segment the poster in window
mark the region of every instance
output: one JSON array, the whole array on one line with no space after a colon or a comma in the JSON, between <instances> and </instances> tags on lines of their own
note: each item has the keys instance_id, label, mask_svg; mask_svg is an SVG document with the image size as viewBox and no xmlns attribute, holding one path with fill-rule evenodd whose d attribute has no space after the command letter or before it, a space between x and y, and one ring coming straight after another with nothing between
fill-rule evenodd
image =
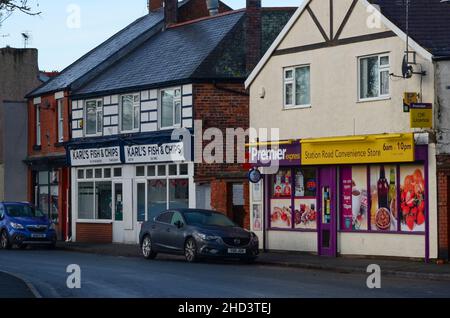
<instances>
[{"instance_id":1,"label":"poster in window","mask_svg":"<svg viewBox=\"0 0 450 318\"><path fill-rule=\"evenodd\" d=\"M262 199L262 189L261 182L257 183L251 184L253 192L252 193L252 198L254 202L260 202Z\"/></svg>"},{"instance_id":2,"label":"poster in window","mask_svg":"<svg viewBox=\"0 0 450 318\"><path fill-rule=\"evenodd\" d=\"M317 227L317 203L316 199L295 199L295 206L294 221L296 229L310 229L315 230Z\"/></svg>"},{"instance_id":3,"label":"poster in window","mask_svg":"<svg viewBox=\"0 0 450 318\"><path fill-rule=\"evenodd\" d=\"M271 202L271 224L270 222L272 228L277 228L288 229L292 228L292 219L291 198L287 199L272 199Z\"/></svg>"},{"instance_id":4,"label":"poster in window","mask_svg":"<svg viewBox=\"0 0 450 318\"><path fill-rule=\"evenodd\" d=\"M262 229L262 224L261 205L259 204L254 204L252 210L253 227L253 231L261 231Z\"/></svg>"},{"instance_id":5,"label":"poster in window","mask_svg":"<svg viewBox=\"0 0 450 318\"><path fill-rule=\"evenodd\" d=\"M367 179L367 166L355 166L350 167L342 168L341 172L342 192L342 203L341 226L343 230L368 230L368 202Z\"/></svg>"},{"instance_id":6,"label":"poster in window","mask_svg":"<svg viewBox=\"0 0 450 318\"><path fill-rule=\"evenodd\" d=\"M425 183L423 166L413 165L400 166L400 178L401 182L400 189L400 200L401 212L400 214L401 230L408 232L425 232L426 208L425 187Z\"/></svg>"},{"instance_id":7,"label":"poster in window","mask_svg":"<svg viewBox=\"0 0 450 318\"><path fill-rule=\"evenodd\" d=\"M397 221L398 217L397 208L397 190L396 165L382 165L378 166L371 166L371 229L375 231L397 231Z\"/></svg>"},{"instance_id":8,"label":"poster in window","mask_svg":"<svg viewBox=\"0 0 450 318\"><path fill-rule=\"evenodd\" d=\"M277 174L273 177L273 183L272 196L276 198L287 197L291 197L292 192L291 179L291 169L280 169Z\"/></svg>"}]
</instances>

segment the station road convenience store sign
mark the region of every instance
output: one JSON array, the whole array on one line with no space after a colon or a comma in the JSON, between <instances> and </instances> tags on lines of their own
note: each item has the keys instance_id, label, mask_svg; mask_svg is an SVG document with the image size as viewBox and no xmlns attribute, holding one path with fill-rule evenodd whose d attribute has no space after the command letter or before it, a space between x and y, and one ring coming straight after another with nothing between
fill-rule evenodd
<instances>
[{"instance_id":1,"label":"station road convenience store sign","mask_svg":"<svg viewBox=\"0 0 450 318\"><path fill-rule=\"evenodd\" d=\"M314 139L306 139L301 141L301 151L302 155L301 160L302 165L320 165L374 163L405 162L414 162L414 138L413 134L384 134L382 135L356 136Z\"/></svg>"}]
</instances>

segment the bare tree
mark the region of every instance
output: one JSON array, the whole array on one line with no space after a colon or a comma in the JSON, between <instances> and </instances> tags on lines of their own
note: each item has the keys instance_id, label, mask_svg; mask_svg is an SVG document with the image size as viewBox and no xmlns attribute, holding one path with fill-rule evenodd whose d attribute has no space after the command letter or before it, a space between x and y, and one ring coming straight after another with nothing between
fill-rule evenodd
<instances>
[{"instance_id":1,"label":"bare tree","mask_svg":"<svg viewBox=\"0 0 450 318\"><path fill-rule=\"evenodd\" d=\"M38 15L41 13L40 12L33 10L33 8L28 4L28 0L0 0L0 27L4 21L12 15L14 11L19 11L28 15Z\"/></svg>"}]
</instances>

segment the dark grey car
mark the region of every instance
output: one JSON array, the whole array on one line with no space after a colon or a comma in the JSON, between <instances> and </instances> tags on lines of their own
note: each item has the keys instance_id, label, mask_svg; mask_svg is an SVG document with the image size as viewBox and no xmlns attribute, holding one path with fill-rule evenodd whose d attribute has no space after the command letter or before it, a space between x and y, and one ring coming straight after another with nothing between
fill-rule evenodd
<instances>
[{"instance_id":1,"label":"dark grey car","mask_svg":"<svg viewBox=\"0 0 450 318\"><path fill-rule=\"evenodd\" d=\"M255 260L259 252L259 245L257 236L253 233L241 228L224 215L214 211L194 209L178 209L163 212L150 221L143 223L140 234L140 244L143 256L147 259L154 259L158 253L178 254L185 255L187 262L194 262L200 258L208 257L231 258L236 258L250 262Z\"/></svg>"}]
</instances>

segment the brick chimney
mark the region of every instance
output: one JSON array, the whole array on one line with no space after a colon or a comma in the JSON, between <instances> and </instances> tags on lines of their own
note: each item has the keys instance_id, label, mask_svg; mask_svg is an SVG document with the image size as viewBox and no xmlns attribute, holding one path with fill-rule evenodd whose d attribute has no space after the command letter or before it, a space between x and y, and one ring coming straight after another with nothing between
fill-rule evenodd
<instances>
[{"instance_id":1,"label":"brick chimney","mask_svg":"<svg viewBox=\"0 0 450 318\"><path fill-rule=\"evenodd\" d=\"M246 23L246 65L247 73L249 73L255 68L261 57L262 43L262 31L261 4L261 0L246 0L246 14L247 18Z\"/></svg>"},{"instance_id":2,"label":"brick chimney","mask_svg":"<svg viewBox=\"0 0 450 318\"><path fill-rule=\"evenodd\" d=\"M148 7L149 13L152 12L157 11L164 6L163 5L164 0L148 0Z\"/></svg>"},{"instance_id":3,"label":"brick chimney","mask_svg":"<svg viewBox=\"0 0 450 318\"><path fill-rule=\"evenodd\" d=\"M164 4L165 24L166 26L177 23L178 21L178 0L164 0Z\"/></svg>"}]
</instances>

